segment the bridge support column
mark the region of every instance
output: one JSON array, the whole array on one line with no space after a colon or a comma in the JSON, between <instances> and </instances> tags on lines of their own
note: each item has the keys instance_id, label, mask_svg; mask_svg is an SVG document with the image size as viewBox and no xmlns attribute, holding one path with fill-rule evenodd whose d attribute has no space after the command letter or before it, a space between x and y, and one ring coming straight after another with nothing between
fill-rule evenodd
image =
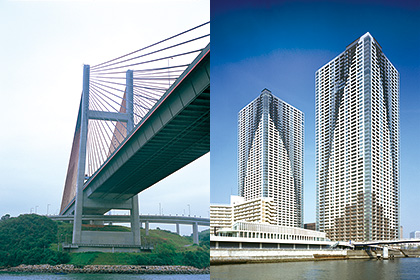
<instances>
[{"instance_id":1,"label":"bridge support column","mask_svg":"<svg viewBox=\"0 0 420 280\"><path fill-rule=\"evenodd\" d=\"M149 223L147 220L145 223L145 235L148 236L149 234Z\"/></svg>"},{"instance_id":2,"label":"bridge support column","mask_svg":"<svg viewBox=\"0 0 420 280\"><path fill-rule=\"evenodd\" d=\"M176 223L176 232L179 236L180 234L180 232L179 223Z\"/></svg>"},{"instance_id":3,"label":"bridge support column","mask_svg":"<svg viewBox=\"0 0 420 280\"><path fill-rule=\"evenodd\" d=\"M140 245L140 225L139 212L139 208L138 195L135 195L132 199L132 207L130 211L131 217L131 230L133 234L133 244L136 245Z\"/></svg>"},{"instance_id":4,"label":"bridge support column","mask_svg":"<svg viewBox=\"0 0 420 280\"><path fill-rule=\"evenodd\" d=\"M133 100L133 70L127 70L126 75L126 111L128 116L127 125L127 137L134 128ZM140 245L141 241L140 240L140 229L139 212L138 195L135 195L132 199L132 207L130 211L131 217L131 230L133 234L133 239L134 245Z\"/></svg>"},{"instance_id":5,"label":"bridge support column","mask_svg":"<svg viewBox=\"0 0 420 280\"><path fill-rule=\"evenodd\" d=\"M75 206L74 214L73 235L72 243L81 243L82 227L83 201L83 191L85 176L86 152L87 137L88 131L88 122L89 118L88 114L89 108L89 92L90 70L90 65L84 65L83 78L83 88L80 112L81 119L79 131L80 135L79 149L78 166L76 187Z\"/></svg>"},{"instance_id":6,"label":"bridge support column","mask_svg":"<svg viewBox=\"0 0 420 280\"><path fill-rule=\"evenodd\" d=\"M128 115L127 128L127 136L129 135L134 126L134 113L133 104L134 100L133 85L133 70L127 70L126 75L126 111Z\"/></svg>"},{"instance_id":7,"label":"bridge support column","mask_svg":"<svg viewBox=\"0 0 420 280\"><path fill-rule=\"evenodd\" d=\"M198 225L199 224L195 223L193 225L193 243L195 244L199 244L198 229Z\"/></svg>"},{"instance_id":8,"label":"bridge support column","mask_svg":"<svg viewBox=\"0 0 420 280\"><path fill-rule=\"evenodd\" d=\"M389 255L388 251L388 247L386 244L383 248L383 259L388 259Z\"/></svg>"}]
</instances>

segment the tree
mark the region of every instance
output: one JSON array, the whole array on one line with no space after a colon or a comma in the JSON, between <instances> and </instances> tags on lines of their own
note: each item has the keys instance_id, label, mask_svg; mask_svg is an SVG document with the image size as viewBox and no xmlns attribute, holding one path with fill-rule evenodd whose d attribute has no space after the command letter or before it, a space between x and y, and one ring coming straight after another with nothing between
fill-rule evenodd
<instances>
[{"instance_id":1,"label":"tree","mask_svg":"<svg viewBox=\"0 0 420 280\"><path fill-rule=\"evenodd\" d=\"M46 217L40 216L33 214L23 215L16 218L1 218L0 229L0 266L15 266L21 264L52 264L54 265L59 263L68 262L68 255L61 252L57 252L50 249L52 243L57 243L57 223Z\"/></svg>"},{"instance_id":2,"label":"tree","mask_svg":"<svg viewBox=\"0 0 420 280\"><path fill-rule=\"evenodd\" d=\"M200 250L196 250L198 251L188 251L183 254L183 263L186 265L193 266L198 268L202 268L209 267L210 263L210 256L208 251Z\"/></svg>"},{"instance_id":3,"label":"tree","mask_svg":"<svg viewBox=\"0 0 420 280\"><path fill-rule=\"evenodd\" d=\"M10 214L5 214L5 215L1 217L0 221L5 221L9 219L10 219Z\"/></svg>"}]
</instances>

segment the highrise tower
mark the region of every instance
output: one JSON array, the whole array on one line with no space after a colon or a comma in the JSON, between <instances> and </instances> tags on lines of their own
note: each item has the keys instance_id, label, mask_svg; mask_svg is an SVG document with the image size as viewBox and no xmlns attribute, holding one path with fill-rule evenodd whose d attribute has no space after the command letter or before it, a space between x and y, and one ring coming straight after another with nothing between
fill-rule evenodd
<instances>
[{"instance_id":1,"label":"highrise tower","mask_svg":"<svg viewBox=\"0 0 420 280\"><path fill-rule=\"evenodd\" d=\"M273 198L276 206L277 224L288 226L303 227L303 134L304 116L302 112L274 96L265 88L260 95L239 112L238 125L239 129L238 142L238 181L239 195L248 200L263 197Z\"/></svg>"},{"instance_id":2,"label":"highrise tower","mask_svg":"<svg viewBox=\"0 0 420 280\"><path fill-rule=\"evenodd\" d=\"M383 53L381 47L370 34L366 33L348 46L346 50L321 68L316 73L316 173L317 195L317 230L326 232L329 239L336 240L364 240L391 239L399 237L399 149L400 141L399 118L399 73Z\"/></svg>"}]
</instances>

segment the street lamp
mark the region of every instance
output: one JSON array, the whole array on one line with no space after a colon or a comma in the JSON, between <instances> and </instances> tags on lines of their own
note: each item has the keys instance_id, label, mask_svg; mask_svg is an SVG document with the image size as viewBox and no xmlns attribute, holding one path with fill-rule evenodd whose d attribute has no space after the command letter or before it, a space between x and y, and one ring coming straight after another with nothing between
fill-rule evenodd
<instances>
[{"instance_id":1,"label":"street lamp","mask_svg":"<svg viewBox=\"0 0 420 280\"><path fill-rule=\"evenodd\" d=\"M188 208L189 216L191 215L190 210L190 204L187 204Z\"/></svg>"}]
</instances>

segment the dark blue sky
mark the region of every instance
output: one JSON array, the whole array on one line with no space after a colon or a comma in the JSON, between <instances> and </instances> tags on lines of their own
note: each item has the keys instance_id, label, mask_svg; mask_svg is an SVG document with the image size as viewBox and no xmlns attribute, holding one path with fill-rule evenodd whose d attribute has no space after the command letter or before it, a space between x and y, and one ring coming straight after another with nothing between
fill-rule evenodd
<instances>
[{"instance_id":1,"label":"dark blue sky","mask_svg":"<svg viewBox=\"0 0 420 280\"><path fill-rule=\"evenodd\" d=\"M420 218L418 214L418 205L420 201L420 187L418 183L420 170L420 148L418 144L420 131L420 8L419 2L375 1L324 1L320 2L308 1L227 1L211 0L211 85L212 89L211 106L211 203L228 203L230 194L237 194L237 112L259 95L262 89L267 88L275 95L304 112L305 116L304 181L304 222L315 222L316 189L315 182L315 98L314 81L315 71L345 50L346 46L367 32L371 33L382 47L384 53L400 73L401 147L401 223L404 227L404 236L408 236L408 232L420 229Z\"/></svg>"}]
</instances>

